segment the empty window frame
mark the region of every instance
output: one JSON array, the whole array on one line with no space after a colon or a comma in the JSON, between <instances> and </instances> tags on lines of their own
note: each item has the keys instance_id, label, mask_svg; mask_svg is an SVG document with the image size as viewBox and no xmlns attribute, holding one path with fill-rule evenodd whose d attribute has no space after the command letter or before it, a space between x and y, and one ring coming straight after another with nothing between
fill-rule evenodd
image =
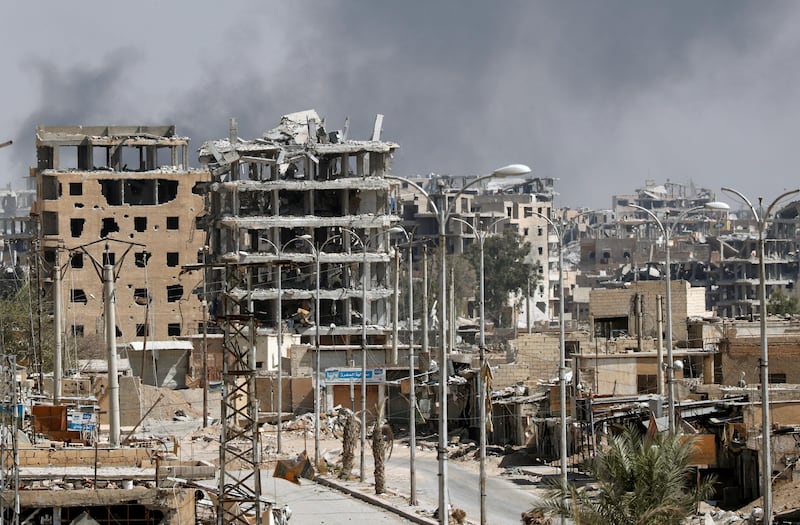
<instances>
[{"instance_id":1,"label":"empty window frame","mask_svg":"<svg viewBox=\"0 0 800 525\"><path fill-rule=\"evenodd\" d=\"M166 218L166 229L169 230L178 230L179 228L179 217L175 216L170 216Z\"/></svg>"},{"instance_id":2,"label":"empty window frame","mask_svg":"<svg viewBox=\"0 0 800 525\"><path fill-rule=\"evenodd\" d=\"M84 260L83 253L76 252L71 254L70 261L70 267L74 269L78 269L83 268L84 264Z\"/></svg>"},{"instance_id":3,"label":"empty window frame","mask_svg":"<svg viewBox=\"0 0 800 525\"><path fill-rule=\"evenodd\" d=\"M82 235L85 222L85 218L70 218L70 229L71 237L76 238Z\"/></svg>"},{"instance_id":4,"label":"empty window frame","mask_svg":"<svg viewBox=\"0 0 800 525\"><path fill-rule=\"evenodd\" d=\"M83 289L70 289L70 302L75 303L79 303L88 304L88 297Z\"/></svg>"},{"instance_id":5,"label":"empty window frame","mask_svg":"<svg viewBox=\"0 0 800 525\"><path fill-rule=\"evenodd\" d=\"M134 254L135 262L136 267L146 267L152 255L150 252L142 251L144 252L137 252Z\"/></svg>"},{"instance_id":6,"label":"empty window frame","mask_svg":"<svg viewBox=\"0 0 800 525\"><path fill-rule=\"evenodd\" d=\"M179 265L179 252L167 252L166 255L166 262L168 267L175 267Z\"/></svg>"},{"instance_id":7,"label":"empty window frame","mask_svg":"<svg viewBox=\"0 0 800 525\"><path fill-rule=\"evenodd\" d=\"M183 295L184 289L182 285L171 285L167 287L167 302L177 302L181 300Z\"/></svg>"},{"instance_id":8,"label":"empty window frame","mask_svg":"<svg viewBox=\"0 0 800 525\"><path fill-rule=\"evenodd\" d=\"M181 327L180 323L169 323L167 326L167 335L170 336L180 336L181 334Z\"/></svg>"}]
</instances>

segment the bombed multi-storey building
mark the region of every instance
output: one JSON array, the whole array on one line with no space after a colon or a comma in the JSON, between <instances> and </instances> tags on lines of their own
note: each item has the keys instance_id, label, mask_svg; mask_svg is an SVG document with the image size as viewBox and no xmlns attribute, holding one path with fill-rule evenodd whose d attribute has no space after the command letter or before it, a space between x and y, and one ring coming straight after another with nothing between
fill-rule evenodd
<instances>
[{"instance_id":1,"label":"bombed multi-storey building","mask_svg":"<svg viewBox=\"0 0 800 525\"><path fill-rule=\"evenodd\" d=\"M310 110L283 116L278 127L253 140L240 139L233 120L230 138L205 143L200 151L200 160L213 174L207 223L210 250L218 267L244 269L246 276L238 285L227 280L226 296L242 304L239 313L253 316L254 325L273 332L279 325L301 335L303 341L311 343L319 337L323 367L346 366L357 360L352 353L364 344L370 349L372 366L383 366L393 359L380 353L390 347L391 298L389 229L399 220L390 206L388 173L396 143L380 140L382 115L377 118L371 140L359 141L347 138L347 129L328 131L316 111ZM274 355L261 367L274 370ZM303 361L310 372L310 357ZM219 304L218 315L224 315Z\"/></svg>"},{"instance_id":2,"label":"bombed multi-storey building","mask_svg":"<svg viewBox=\"0 0 800 525\"><path fill-rule=\"evenodd\" d=\"M174 126L43 126L36 129L37 166L30 171L36 180L37 199L30 212L36 221L44 287L55 291L63 305L63 332L77 337L104 334L103 266L112 265L116 291L116 336L124 342L140 338L158 339L196 333L202 319L200 303L191 293L198 283L186 281L181 275L181 265L195 261L205 241L204 232L197 229L197 218L204 213L203 197L197 193L197 184L210 178L208 171L188 168L188 138L178 136Z\"/></svg>"}]
</instances>

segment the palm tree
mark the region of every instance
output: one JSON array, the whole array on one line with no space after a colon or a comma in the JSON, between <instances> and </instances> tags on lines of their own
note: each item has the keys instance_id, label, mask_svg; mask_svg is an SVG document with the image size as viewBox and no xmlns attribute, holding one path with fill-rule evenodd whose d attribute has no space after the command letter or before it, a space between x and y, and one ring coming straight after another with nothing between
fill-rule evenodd
<instances>
[{"instance_id":1,"label":"palm tree","mask_svg":"<svg viewBox=\"0 0 800 525\"><path fill-rule=\"evenodd\" d=\"M563 488L557 480L547 495L532 511L551 516L561 516L573 519L576 525L677 525L695 511L697 503L711 495L715 480L713 476L706 477L697 485L692 475L691 457L694 446L690 437L664 434L643 438L635 428L627 427L622 433L610 438L606 449L599 453L588 468L596 482L581 489L571 484Z\"/></svg>"}]
</instances>

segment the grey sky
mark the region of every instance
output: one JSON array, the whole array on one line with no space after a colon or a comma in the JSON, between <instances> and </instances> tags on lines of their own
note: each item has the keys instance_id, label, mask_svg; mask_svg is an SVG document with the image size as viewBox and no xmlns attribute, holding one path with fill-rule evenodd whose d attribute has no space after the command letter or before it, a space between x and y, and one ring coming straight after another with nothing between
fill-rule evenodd
<instances>
[{"instance_id":1,"label":"grey sky","mask_svg":"<svg viewBox=\"0 0 800 525\"><path fill-rule=\"evenodd\" d=\"M198 147L207 139L227 136L229 117L238 118L241 136L251 138L274 126L282 114L314 107L325 119L329 129L341 128L349 115L353 138L368 138L376 112L385 114L383 137L401 144L393 165L396 174L481 174L510 162L527 162L538 176L559 178L557 205L608 207L614 193L629 193L649 179L692 183L718 191L724 183L752 197L774 197L784 188L798 186L796 141L800 130L800 3L727 0L687 1L607 0L390 2L386 1L140 1L132 3L85 0L78 2L12 2L3 8L0 142L13 138L14 146L0 150L0 180L19 188L35 158L33 139L35 125L78 124L173 124Z\"/></svg>"}]
</instances>

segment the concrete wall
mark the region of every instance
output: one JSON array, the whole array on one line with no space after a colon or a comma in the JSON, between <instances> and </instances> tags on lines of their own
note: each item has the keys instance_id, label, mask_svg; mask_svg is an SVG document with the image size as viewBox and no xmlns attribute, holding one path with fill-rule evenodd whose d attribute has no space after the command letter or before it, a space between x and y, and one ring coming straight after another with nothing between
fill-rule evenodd
<instances>
[{"instance_id":1,"label":"concrete wall","mask_svg":"<svg viewBox=\"0 0 800 525\"><path fill-rule=\"evenodd\" d=\"M558 334L533 333L520 335L514 342L517 350L515 362L507 364L499 364L493 371L493 389L500 389L514 385L518 383L531 382L535 383L537 379L549 379L558 376L558 368L560 348Z\"/></svg>"},{"instance_id":2,"label":"concrete wall","mask_svg":"<svg viewBox=\"0 0 800 525\"><path fill-rule=\"evenodd\" d=\"M92 447L52 449L48 448L27 448L19 446L19 467L52 467L65 468L77 466L92 466L96 463L105 467L149 467L152 451L145 448L96 449Z\"/></svg>"},{"instance_id":3,"label":"concrete wall","mask_svg":"<svg viewBox=\"0 0 800 525\"><path fill-rule=\"evenodd\" d=\"M658 337L657 310L657 296L662 295L662 321L666 332L666 290L664 281L639 281L620 289L595 289L590 294L590 314L595 323L603 319L622 317L628 317L628 334L636 334L636 318L634 306L634 297L636 293L641 293L643 297L642 305L643 315L643 336ZM671 281L673 339L675 346L688 339L687 317L706 315L705 290L701 288L693 289L687 281Z\"/></svg>"},{"instance_id":4,"label":"concrete wall","mask_svg":"<svg viewBox=\"0 0 800 525\"><path fill-rule=\"evenodd\" d=\"M737 385L741 378L747 384L760 383L760 368L761 346L759 338L737 338L735 331L731 331L727 338L720 343L722 380L723 385ZM800 367L796 366L800 354L800 337L783 336L768 338L769 360L769 371L770 375L781 374L785 375L785 383L792 384L800 384Z\"/></svg>"}]
</instances>

